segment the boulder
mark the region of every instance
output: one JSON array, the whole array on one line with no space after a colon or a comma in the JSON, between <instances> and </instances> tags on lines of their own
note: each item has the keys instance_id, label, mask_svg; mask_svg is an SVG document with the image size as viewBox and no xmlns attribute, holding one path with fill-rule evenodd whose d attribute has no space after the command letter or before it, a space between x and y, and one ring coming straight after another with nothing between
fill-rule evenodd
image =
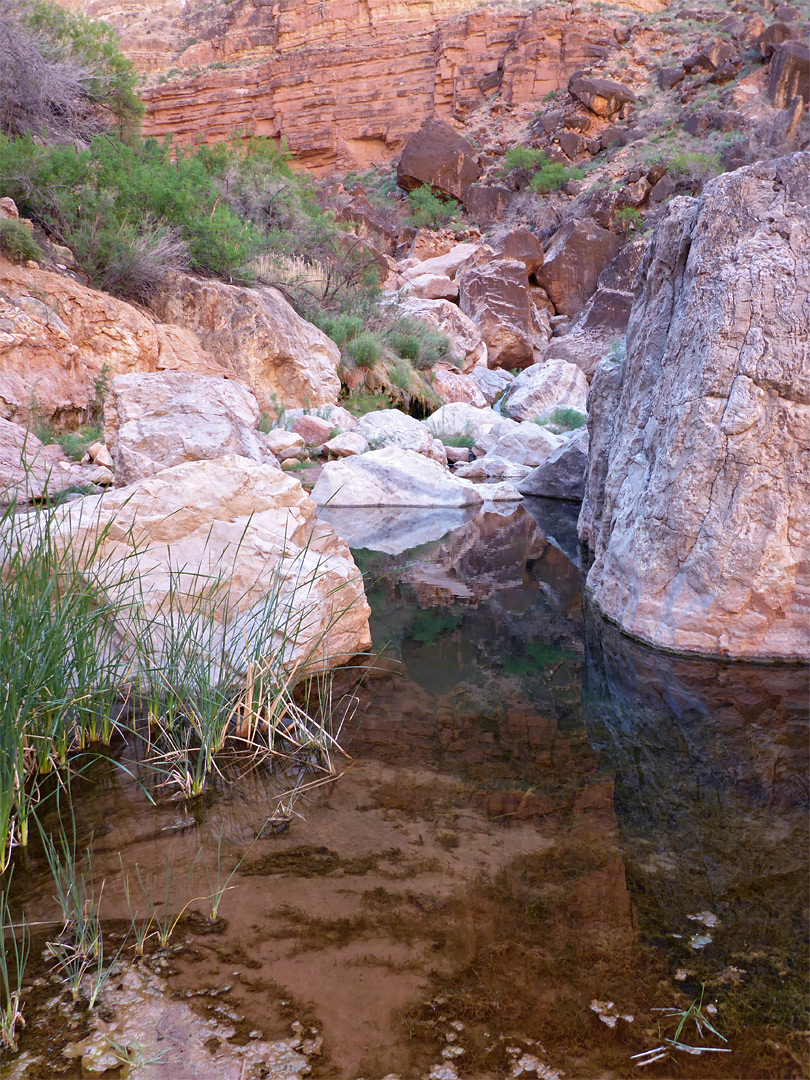
<instances>
[{"instance_id":1,"label":"boulder","mask_svg":"<svg viewBox=\"0 0 810 1080\"><path fill-rule=\"evenodd\" d=\"M510 418L521 421L531 421L557 408L567 407L584 410L586 406L588 387L587 379L579 367L564 360L554 359L531 367L520 373L511 385L502 403L502 412Z\"/></svg>"},{"instance_id":2,"label":"boulder","mask_svg":"<svg viewBox=\"0 0 810 1080\"><path fill-rule=\"evenodd\" d=\"M278 464L256 429L260 415L255 397L244 387L234 381L179 372L162 373L121 375L114 378L104 404L104 436L112 457L119 486L127 485L169 467L188 461L210 460L231 454L270 464Z\"/></svg>"},{"instance_id":3,"label":"boulder","mask_svg":"<svg viewBox=\"0 0 810 1080\"><path fill-rule=\"evenodd\" d=\"M323 444L323 449L328 456L336 458L347 457L365 453L369 450L368 444L364 438L354 432L346 432L335 437Z\"/></svg>"},{"instance_id":4,"label":"boulder","mask_svg":"<svg viewBox=\"0 0 810 1080\"><path fill-rule=\"evenodd\" d=\"M565 440L537 424L527 421L519 424L516 429L500 436L490 452L492 456L505 459L512 463L535 468L543 464Z\"/></svg>"},{"instance_id":5,"label":"boulder","mask_svg":"<svg viewBox=\"0 0 810 1080\"><path fill-rule=\"evenodd\" d=\"M288 431L282 428L274 428L268 433L262 436L262 440L266 448L281 461L286 461L292 458L303 459L306 455L306 448L303 437L299 434Z\"/></svg>"},{"instance_id":6,"label":"boulder","mask_svg":"<svg viewBox=\"0 0 810 1080\"><path fill-rule=\"evenodd\" d=\"M463 200L469 188L478 178L479 171L473 146L447 123L428 117L418 131L410 137L404 148L397 167L397 184L407 192L423 185L428 185L447 196Z\"/></svg>"},{"instance_id":7,"label":"boulder","mask_svg":"<svg viewBox=\"0 0 810 1080\"><path fill-rule=\"evenodd\" d=\"M675 198L666 208L641 268L641 287L629 323L625 363L601 362L590 391L591 449L579 529L594 556L586 585L597 606L628 633L674 651L753 659L810 659L810 520L805 510L810 502L810 373L806 313L810 300L810 209L810 153L804 152L738 169L709 181L699 199Z\"/></svg>"},{"instance_id":8,"label":"boulder","mask_svg":"<svg viewBox=\"0 0 810 1080\"><path fill-rule=\"evenodd\" d=\"M325 464L311 495L317 504L333 507L358 506L462 507L480 504L482 499L471 482L455 477L437 462L411 450L390 446L383 449Z\"/></svg>"},{"instance_id":9,"label":"boulder","mask_svg":"<svg viewBox=\"0 0 810 1080\"><path fill-rule=\"evenodd\" d=\"M560 314L572 316L579 312L596 289L599 275L616 256L621 246L620 238L591 219L571 220L559 229L551 238L545 252L545 262L535 275L538 283L546 292Z\"/></svg>"},{"instance_id":10,"label":"boulder","mask_svg":"<svg viewBox=\"0 0 810 1080\"><path fill-rule=\"evenodd\" d=\"M781 44L797 37L797 29L783 22L776 21L762 31L756 41L763 59L769 59L777 47Z\"/></svg>"},{"instance_id":11,"label":"boulder","mask_svg":"<svg viewBox=\"0 0 810 1080\"><path fill-rule=\"evenodd\" d=\"M459 268L479 251L480 245L471 243L454 244L447 252L417 261L403 270L402 276L405 281L411 281L416 278L427 275L439 275L454 279Z\"/></svg>"},{"instance_id":12,"label":"boulder","mask_svg":"<svg viewBox=\"0 0 810 1080\"><path fill-rule=\"evenodd\" d=\"M434 366L429 375L429 380L442 404L462 402L478 408L486 407L488 403L477 382L469 375L448 364L440 363Z\"/></svg>"},{"instance_id":13,"label":"boulder","mask_svg":"<svg viewBox=\"0 0 810 1080\"><path fill-rule=\"evenodd\" d=\"M625 244L616 257L599 276L596 290L584 308L571 323L563 336L552 338L545 362L559 359L574 364L582 370L588 380L592 378L598 362L625 334L633 302L636 276L647 246L645 239Z\"/></svg>"},{"instance_id":14,"label":"boulder","mask_svg":"<svg viewBox=\"0 0 810 1080\"><path fill-rule=\"evenodd\" d=\"M492 245L499 256L503 258L520 260L525 264L528 275L532 275L542 266L544 259L543 247L538 237L526 227L515 228L493 240Z\"/></svg>"},{"instance_id":15,"label":"boulder","mask_svg":"<svg viewBox=\"0 0 810 1080\"><path fill-rule=\"evenodd\" d=\"M437 450L433 433L424 423L396 409L389 409L369 413L359 420L352 432L364 438L371 449L375 450L390 446L400 447L437 460L441 465L446 465L446 459L443 450Z\"/></svg>"},{"instance_id":16,"label":"boulder","mask_svg":"<svg viewBox=\"0 0 810 1080\"><path fill-rule=\"evenodd\" d=\"M807 44L797 41L788 41L775 46L770 63L769 72L768 95L776 108L786 108L797 95L803 100L806 106L810 101L810 48Z\"/></svg>"},{"instance_id":17,"label":"boulder","mask_svg":"<svg viewBox=\"0 0 810 1080\"><path fill-rule=\"evenodd\" d=\"M467 216L483 228L501 220L513 194L510 189L502 185L493 185L473 184L468 189L465 196L464 206Z\"/></svg>"},{"instance_id":18,"label":"boulder","mask_svg":"<svg viewBox=\"0 0 810 1080\"><path fill-rule=\"evenodd\" d=\"M32 419L53 421L62 426L87 422L100 402L109 379L123 373L180 370L206 375L222 375L226 372L202 346L195 334L160 323L139 308L99 291L84 286L66 274L13 264L0 257L0 417L25 423Z\"/></svg>"},{"instance_id":19,"label":"boulder","mask_svg":"<svg viewBox=\"0 0 810 1080\"><path fill-rule=\"evenodd\" d=\"M508 390L515 378L512 373L504 369L491 369L485 364L477 364L470 373L472 379L474 379L485 399L487 405L492 405Z\"/></svg>"},{"instance_id":20,"label":"boulder","mask_svg":"<svg viewBox=\"0 0 810 1080\"><path fill-rule=\"evenodd\" d=\"M529 290L525 263L521 260L496 258L464 268L458 276L461 309L478 327L487 346L489 367L525 368L540 359L544 353L549 335L545 334Z\"/></svg>"},{"instance_id":21,"label":"boulder","mask_svg":"<svg viewBox=\"0 0 810 1080\"><path fill-rule=\"evenodd\" d=\"M316 327L302 319L276 289L247 289L178 272L168 275L153 305L162 319L195 332L204 345L222 366L253 389L262 411L275 414L280 403L292 407L316 407L335 403L341 389L337 372L341 354L336 344Z\"/></svg>"},{"instance_id":22,"label":"boulder","mask_svg":"<svg viewBox=\"0 0 810 1080\"><path fill-rule=\"evenodd\" d=\"M475 365L487 361L487 348L480 332L471 319L462 312L458 306L446 300L430 300L413 297L407 297L398 307L399 315L420 319L449 338L451 347L451 355L461 362L463 371L468 371Z\"/></svg>"},{"instance_id":23,"label":"boulder","mask_svg":"<svg viewBox=\"0 0 810 1080\"><path fill-rule=\"evenodd\" d=\"M494 502L498 503L522 501L522 496L516 485L508 481L502 481L493 483L482 483L478 484L478 490L488 504Z\"/></svg>"},{"instance_id":24,"label":"boulder","mask_svg":"<svg viewBox=\"0 0 810 1080\"><path fill-rule=\"evenodd\" d=\"M221 583L211 605L214 625L210 649L217 656L218 637L228 661L236 671L244 668L246 642L259 635L266 645L263 653L274 651L288 670L297 669L299 674L326 669L368 648L370 639L362 578L347 547L326 523L317 521L315 505L297 481L276 468L240 457L223 457L216 460L187 462L102 496L90 496L67 505L53 524L52 534L58 543L72 542L76 551L92 554L86 575L131 614L119 618L122 659L131 654L132 623L142 615L152 621L152 646L159 656L163 643L160 631L172 596L211 588L212 573Z\"/></svg>"},{"instance_id":25,"label":"boulder","mask_svg":"<svg viewBox=\"0 0 810 1080\"><path fill-rule=\"evenodd\" d=\"M582 428L556 449L547 460L517 485L521 495L560 499L581 502L584 496L585 475L588 457L589 439L587 429Z\"/></svg>"},{"instance_id":26,"label":"boulder","mask_svg":"<svg viewBox=\"0 0 810 1080\"><path fill-rule=\"evenodd\" d=\"M322 420L329 422L331 428L338 428L343 432L352 430L357 422L357 418L342 406L332 404L319 407L316 413L310 408L293 408L285 409L283 415L279 419L285 428L292 429L297 421L301 418L313 415Z\"/></svg>"},{"instance_id":27,"label":"boulder","mask_svg":"<svg viewBox=\"0 0 810 1080\"><path fill-rule=\"evenodd\" d=\"M465 507L424 507L420 508L395 506L363 507L334 507L330 504L322 507L319 512L321 519L330 523L338 535L353 549L367 549L394 555L440 539L470 521L479 511L479 504Z\"/></svg>"},{"instance_id":28,"label":"boulder","mask_svg":"<svg viewBox=\"0 0 810 1080\"><path fill-rule=\"evenodd\" d=\"M584 104L591 111L601 117L609 119L619 113L627 105L635 102L636 98L631 89L623 84L611 80L573 76L570 80L568 86L569 93Z\"/></svg>"},{"instance_id":29,"label":"boulder","mask_svg":"<svg viewBox=\"0 0 810 1080\"><path fill-rule=\"evenodd\" d=\"M459 292L458 284L447 276L435 274L420 274L408 279L403 290L404 294L427 299L440 299L453 300L458 298Z\"/></svg>"},{"instance_id":30,"label":"boulder","mask_svg":"<svg viewBox=\"0 0 810 1080\"><path fill-rule=\"evenodd\" d=\"M335 432L335 425L329 420L314 414L304 414L293 421L291 431L301 436L308 446L321 446L331 438Z\"/></svg>"},{"instance_id":31,"label":"boulder","mask_svg":"<svg viewBox=\"0 0 810 1080\"><path fill-rule=\"evenodd\" d=\"M491 453L465 464L460 465L455 471L455 475L471 480L482 481L504 482L508 481L517 483L525 478L531 471L531 466L512 461L495 453Z\"/></svg>"}]
</instances>

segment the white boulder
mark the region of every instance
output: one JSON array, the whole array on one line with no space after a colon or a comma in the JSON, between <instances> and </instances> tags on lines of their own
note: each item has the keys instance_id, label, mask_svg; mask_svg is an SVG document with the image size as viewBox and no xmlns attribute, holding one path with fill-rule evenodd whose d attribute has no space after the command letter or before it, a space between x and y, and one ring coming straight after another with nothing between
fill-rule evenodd
<instances>
[{"instance_id":1,"label":"white boulder","mask_svg":"<svg viewBox=\"0 0 810 1080\"><path fill-rule=\"evenodd\" d=\"M333 507L364 506L460 507L481 504L482 498L470 481L457 478L439 464L416 452L394 446L357 456L327 463L315 485L312 497L318 505Z\"/></svg>"}]
</instances>

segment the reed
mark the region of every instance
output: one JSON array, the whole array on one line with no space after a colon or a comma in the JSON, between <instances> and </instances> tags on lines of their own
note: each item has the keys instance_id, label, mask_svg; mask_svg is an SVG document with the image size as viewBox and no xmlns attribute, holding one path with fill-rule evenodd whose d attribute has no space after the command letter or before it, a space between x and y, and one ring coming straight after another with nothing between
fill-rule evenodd
<instances>
[{"instance_id":1,"label":"reed","mask_svg":"<svg viewBox=\"0 0 810 1080\"><path fill-rule=\"evenodd\" d=\"M10 874L5 889L0 892L0 932L2 936L2 949L0 953L0 991L2 995L0 1002L0 1045L12 1050L17 1050L17 1028L24 1025L21 1004L22 984L30 948L30 934L25 918L16 927L12 920L8 900L11 878Z\"/></svg>"}]
</instances>

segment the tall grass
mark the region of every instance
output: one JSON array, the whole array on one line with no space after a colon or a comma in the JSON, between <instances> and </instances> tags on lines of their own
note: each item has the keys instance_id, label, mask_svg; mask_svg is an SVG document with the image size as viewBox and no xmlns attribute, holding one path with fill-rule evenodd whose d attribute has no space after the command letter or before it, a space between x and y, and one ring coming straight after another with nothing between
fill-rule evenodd
<instances>
[{"instance_id":1,"label":"tall grass","mask_svg":"<svg viewBox=\"0 0 810 1080\"><path fill-rule=\"evenodd\" d=\"M0 933L2 937L2 947L0 954L0 1045L16 1051L17 1039L16 1031L18 1024L24 1023L20 1004L23 978L29 954L30 938L28 927L24 919L19 927L15 926L12 920L8 902L8 894L10 887L10 875L5 888L0 893Z\"/></svg>"}]
</instances>

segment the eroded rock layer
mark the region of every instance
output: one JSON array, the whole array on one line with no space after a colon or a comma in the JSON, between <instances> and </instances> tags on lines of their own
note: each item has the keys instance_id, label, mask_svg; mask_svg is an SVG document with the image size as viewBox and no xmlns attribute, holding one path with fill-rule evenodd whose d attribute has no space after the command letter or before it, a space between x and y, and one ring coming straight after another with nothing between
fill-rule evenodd
<instances>
[{"instance_id":1,"label":"eroded rock layer","mask_svg":"<svg viewBox=\"0 0 810 1080\"><path fill-rule=\"evenodd\" d=\"M566 85L570 75L606 54L617 43L608 20L563 4L532 11L485 7L469 13L470 0L288 0L267 4L254 0L212 5L196 0L180 4L173 0L146 6L135 0L74 0L69 5L110 22L119 30L125 51L151 82L144 94L148 107L144 133L215 142L239 132L284 138L297 158L315 172L370 166L390 160L426 116L461 118L495 93L507 104L529 102ZM662 0L641 1L632 7L663 7Z\"/></svg>"},{"instance_id":2,"label":"eroded rock layer","mask_svg":"<svg viewBox=\"0 0 810 1080\"><path fill-rule=\"evenodd\" d=\"M591 455L579 532L595 555L587 586L601 611L627 631L651 643L679 651L749 658L810 658L810 326L810 152L745 167L712 180L699 199L677 198L671 203L653 239L640 271L641 288L631 313L625 363L601 361L590 394Z\"/></svg>"}]
</instances>

